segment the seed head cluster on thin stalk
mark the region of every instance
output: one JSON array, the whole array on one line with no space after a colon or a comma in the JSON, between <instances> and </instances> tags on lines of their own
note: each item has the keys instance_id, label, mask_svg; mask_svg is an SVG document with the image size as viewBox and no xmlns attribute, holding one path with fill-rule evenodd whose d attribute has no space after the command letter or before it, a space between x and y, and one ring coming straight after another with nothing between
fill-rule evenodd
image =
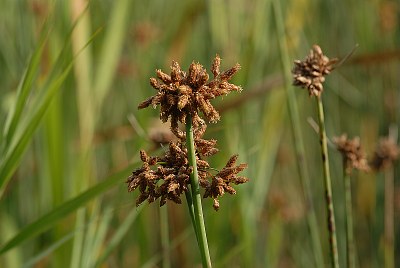
<instances>
[{"instance_id":1,"label":"seed head cluster on thin stalk","mask_svg":"<svg viewBox=\"0 0 400 268\"><path fill-rule=\"evenodd\" d=\"M209 81L209 76L206 70L201 64L192 62L187 73L183 71L178 63L173 60L170 75L156 69L157 78L150 78L150 84L158 92L153 96L139 104L138 108L142 109L151 106L155 108L160 105L160 119L164 122L170 121L170 127L173 134L177 137L177 141L171 142L164 156L160 157L149 157L143 149L140 154L143 163L141 168L134 171L127 179L129 193L139 187L140 195L136 202L137 206L146 200L150 203L160 198L160 206L164 205L168 199L176 203L181 203L181 195L187 191L190 183L189 177L193 170L188 161L188 151L185 144L186 136L184 131L179 128L179 123L186 123L187 118L191 117L193 129L196 154L196 161L199 178L199 185L205 189L204 199L208 197L214 200L213 208L219 210L219 203L218 198L224 195L224 193L235 194L235 189L231 186L247 182L248 178L237 175L246 168L247 164L237 164L237 154L231 157L224 168L218 172L211 169L206 157L216 154L218 150L215 146L217 141L202 139L207 127L207 122L216 123L221 117L210 101L219 96L223 96L233 91L241 92L242 88L229 82L240 68L239 63L224 72L220 72L221 58L217 55L214 59L211 69L214 78ZM201 118L200 112L204 116L206 120Z\"/></svg>"},{"instance_id":2,"label":"seed head cluster on thin stalk","mask_svg":"<svg viewBox=\"0 0 400 268\"><path fill-rule=\"evenodd\" d=\"M309 54L303 61L297 60L294 61L294 66L292 70L293 78L293 85L296 86L307 89L310 96L315 96L317 104L318 112L319 132L321 149L322 163L324 179L327 216L331 257L331 263L333 267L338 268L339 264L338 249L337 244L335 219L331 181L329 167L327 140L325 128L323 105L321 95L323 91L323 83L325 80L325 76L329 74L334 69L337 59L330 59L322 53L321 49L318 45L314 45Z\"/></svg>"},{"instance_id":3,"label":"seed head cluster on thin stalk","mask_svg":"<svg viewBox=\"0 0 400 268\"><path fill-rule=\"evenodd\" d=\"M393 162L397 160L400 154L400 149L397 145L393 138L387 137L385 138L381 138L377 147L370 162L371 167L375 170L383 170L392 166Z\"/></svg>"},{"instance_id":4,"label":"seed head cluster on thin stalk","mask_svg":"<svg viewBox=\"0 0 400 268\"><path fill-rule=\"evenodd\" d=\"M334 68L335 63L337 63L338 59L330 59L322 53L321 49L318 45L314 45L310 51L310 53L303 61L297 60L294 61L294 67L292 71L294 80L293 83L294 86L299 86L308 90L310 96L320 96L323 91L323 83L325 80L325 76L329 74Z\"/></svg>"},{"instance_id":5,"label":"seed head cluster on thin stalk","mask_svg":"<svg viewBox=\"0 0 400 268\"><path fill-rule=\"evenodd\" d=\"M336 146L337 150L341 153L344 160L345 167L344 167L347 174L350 174L353 168L363 171L369 171L369 167L368 162L364 153L361 147L360 141L359 137L355 137L352 139L348 139L347 134L343 134L338 137L334 137L333 140Z\"/></svg>"}]
</instances>

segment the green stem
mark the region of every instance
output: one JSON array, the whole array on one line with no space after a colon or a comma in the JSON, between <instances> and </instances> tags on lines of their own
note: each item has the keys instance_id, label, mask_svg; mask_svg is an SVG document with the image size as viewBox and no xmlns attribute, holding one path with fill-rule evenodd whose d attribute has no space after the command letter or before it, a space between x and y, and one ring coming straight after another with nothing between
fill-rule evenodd
<instances>
[{"instance_id":1,"label":"green stem","mask_svg":"<svg viewBox=\"0 0 400 268\"><path fill-rule=\"evenodd\" d=\"M328 150L327 145L327 140L325 128L323 106L321 96L317 96L318 113L319 121L319 129L321 150L323 165L323 169L325 189L326 201L326 206L328 218L328 227L331 257L331 263L333 268L339 268L339 262L337 246L336 229L334 210L332 195L332 190L330 174L329 167Z\"/></svg>"},{"instance_id":2,"label":"green stem","mask_svg":"<svg viewBox=\"0 0 400 268\"><path fill-rule=\"evenodd\" d=\"M391 268L395 267L394 252L394 210L393 206L394 198L394 179L393 168L391 167L385 171L385 181L384 192L385 190L384 199L384 246L384 250L385 268Z\"/></svg>"},{"instance_id":3,"label":"green stem","mask_svg":"<svg viewBox=\"0 0 400 268\"><path fill-rule=\"evenodd\" d=\"M355 249L353 229L352 197L351 188L351 180L349 172L346 171L346 163L348 162L344 158L343 165L344 184L345 188L345 196L346 218L346 239L347 263L347 267L350 268L355 268L356 263L355 254Z\"/></svg>"},{"instance_id":4,"label":"green stem","mask_svg":"<svg viewBox=\"0 0 400 268\"><path fill-rule=\"evenodd\" d=\"M189 165L193 167L193 171L190 175L191 186L192 200L194 211L194 215L195 223L194 228L197 235L197 240L199 247L201 255L203 267L211 267L211 261L209 252L207 239L204 220L202 208L201 197L200 192L195 150L194 137L193 133L192 120L189 114L186 119L186 135L187 149Z\"/></svg>"},{"instance_id":5,"label":"green stem","mask_svg":"<svg viewBox=\"0 0 400 268\"><path fill-rule=\"evenodd\" d=\"M312 201L311 187L308 170L305 160L305 148L302 135L298 109L294 90L291 84L292 79L290 75L290 64L288 48L286 41L286 35L284 27L284 21L281 10L280 0L275 0L273 3L275 17L277 30L278 41L280 49L281 58L281 62L285 79L285 85L287 96L288 106L292 129L296 155L297 168L298 170L302 188L302 193L306 209L307 222L311 240L312 247L314 252L315 263L316 267L324 267L324 262L318 227L317 219L314 205Z\"/></svg>"},{"instance_id":6,"label":"green stem","mask_svg":"<svg viewBox=\"0 0 400 268\"><path fill-rule=\"evenodd\" d=\"M170 247L171 249L169 234L168 212L168 208L166 204L165 206L161 207L160 210L160 226L161 236L162 256L163 254L162 263L162 267L165 268L171 268L171 264Z\"/></svg>"},{"instance_id":7,"label":"green stem","mask_svg":"<svg viewBox=\"0 0 400 268\"><path fill-rule=\"evenodd\" d=\"M195 233L197 242L198 240L198 233L196 223L195 224L194 207L191 193L190 191L186 191L185 194L187 202L190 217Z\"/></svg>"}]
</instances>

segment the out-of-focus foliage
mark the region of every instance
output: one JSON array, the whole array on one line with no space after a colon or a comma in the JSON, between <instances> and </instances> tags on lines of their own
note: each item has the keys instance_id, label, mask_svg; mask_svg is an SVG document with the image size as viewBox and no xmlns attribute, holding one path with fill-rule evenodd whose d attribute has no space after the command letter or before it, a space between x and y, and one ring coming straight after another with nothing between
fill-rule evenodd
<instances>
[{"instance_id":1,"label":"out-of-focus foliage","mask_svg":"<svg viewBox=\"0 0 400 268\"><path fill-rule=\"evenodd\" d=\"M180 62L184 70L195 60L210 70L210 63L217 53L222 59L222 70L238 62L243 66L233 80L245 90L212 102L223 118L218 124L208 126L207 138L216 138L220 153L211 158L212 166L220 170L233 153L239 153L239 161L250 164L244 175L251 181L237 188L237 195L220 198L221 210L214 212L210 199L203 202L211 256L215 267L314 267L314 253L311 245L298 173L290 120L287 112L279 45L273 1L264 0L184 1L105 1L4 0L0 2L0 250L0 267L161 267L170 259L172 267L194 267L200 260L186 205L168 204L166 214L155 204L135 208L136 193L128 193L124 182L130 171L137 167L141 148L154 154L166 149L151 140L166 129L158 123L157 111L136 109L139 103L155 93L148 82L157 69L168 70L172 60ZM328 138L346 133L351 137L359 136L367 154L371 156L380 136L388 135L390 126L396 131L400 122L399 44L400 40L399 2L391 0L365 1L335 1L281 0L287 42L291 59L303 59L313 44L319 44L328 57L344 57L358 44L354 54L326 78L323 95ZM384 174L352 174L354 225L359 267L381 267L384 261ZM306 90L295 89L310 177L325 262L329 261L321 163L318 136L315 129L316 109ZM345 227L341 155L330 146L330 156L337 224L340 263L345 264ZM395 212L400 211L399 163L394 166ZM400 225L395 223L395 239L400 240Z\"/></svg>"}]
</instances>

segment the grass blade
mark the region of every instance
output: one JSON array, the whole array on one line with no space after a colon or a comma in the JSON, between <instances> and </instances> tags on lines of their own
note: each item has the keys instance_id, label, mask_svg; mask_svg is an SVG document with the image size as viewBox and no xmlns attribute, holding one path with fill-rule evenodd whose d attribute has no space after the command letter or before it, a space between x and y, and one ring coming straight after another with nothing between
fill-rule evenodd
<instances>
[{"instance_id":1,"label":"grass blade","mask_svg":"<svg viewBox=\"0 0 400 268\"><path fill-rule=\"evenodd\" d=\"M28 97L32 89L32 85L34 81L35 76L38 71L43 50L45 46L47 38L47 32L43 31L40 39L39 44L35 50L28 64L28 66L22 78L18 87L15 105L11 106L11 111L8 113L5 125L3 131L4 141L3 139L4 144L2 145L6 146L10 143L18 125Z\"/></svg>"},{"instance_id":2,"label":"grass blade","mask_svg":"<svg viewBox=\"0 0 400 268\"><path fill-rule=\"evenodd\" d=\"M112 175L103 181L90 188L81 194L57 207L53 210L40 218L36 221L23 228L16 236L11 239L6 243L0 247L0 255L15 247L19 245L23 242L34 237L50 228L59 221L69 214L73 212L85 204L85 203L101 194L107 190L121 182L121 178L127 177L131 170L133 166L128 166L128 167L119 172Z\"/></svg>"},{"instance_id":3,"label":"grass blade","mask_svg":"<svg viewBox=\"0 0 400 268\"><path fill-rule=\"evenodd\" d=\"M98 267L105 262L112 252L118 245L123 239L131 226L134 222L144 206L141 206L136 209L131 211L116 231L114 235L111 239L107 244L107 246L104 250L103 252L98 259L94 267Z\"/></svg>"},{"instance_id":4,"label":"grass blade","mask_svg":"<svg viewBox=\"0 0 400 268\"><path fill-rule=\"evenodd\" d=\"M26 148L43 117L53 97L60 87L71 70L72 64L60 75L60 77L51 83L45 97L43 101L32 115L32 116L16 141L11 144L10 147L5 154L5 158L3 160L0 165L0 199L4 192L6 184L10 179L12 175L18 166L21 159Z\"/></svg>"}]
</instances>

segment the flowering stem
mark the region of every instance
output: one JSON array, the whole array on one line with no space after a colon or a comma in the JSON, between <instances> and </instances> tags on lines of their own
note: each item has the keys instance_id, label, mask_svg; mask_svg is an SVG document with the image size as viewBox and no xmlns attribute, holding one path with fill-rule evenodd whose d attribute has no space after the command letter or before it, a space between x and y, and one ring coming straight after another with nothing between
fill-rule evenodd
<instances>
[{"instance_id":1,"label":"flowering stem","mask_svg":"<svg viewBox=\"0 0 400 268\"><path fill-rule=\"evenodd\" d=\"M281 62L285 79L285 86L286 90L289 113L293 135L294 146L295 146L297 169L298 169L305 206L306 207L308 228L310 233L311 242L314 253L315 263L315 267L323 267L324 263L323 256L318 228L317 218L315 213L315 209L312 198L309 174L305 159L305 148L302 135L298 109L296 98L291 82L292 78L290 76L290 64L288 47L285 39L286 35L284 27L284 19L282 14L280 0L275 0L273 3L274 12L281 57Z\"/></svg>"},{"instance_id":2,"label":"flowering stem","mask_svg":"<svg viewBox=\"0 0 400 268\"><path fill-rule=\"evenodd\" d=\"M160 208L160 229L161 235L162 255L163 255L162 262L162 267L165 268L170 268L171 266L171 261L170 250L171 248L169 234L168 211L168 208L169 207L165 206Z\"/></svg>"},{"instance_id":3,"label":"flowering stem","mask_svg":"<svg viewBox=\"0 0 400 268\"><path fill-rule=\"evenodd\" d=\"M194 137L193 134L192 120L189 114L186 119L186 139L187 145L189 166L193 167L193 171L190 175L191 186L192 200L194 211L194 217L195 221L194 228L197 235L197 240L199 247L201 255L203 267L211 267L211 261L208 246L203 214L202 207L197 167L195 151Z\"/></svg>"},{"instance_id":4,"label":"flowering stem","mask_svg":"<svg viewBox=\"0 0 400 268\"><path fill-rule=\"evenodd\" d=\"M193 225L197 241L198 241L198 233L195 221L194 213L194 209L192 197L191 192L187 191L185 194L187 202L189 213L192 224Z\"/></svg>"},{"instance_id":5,"label":"flowering stem","mask_svg":"<svg viewBox=\"0 0 400 268\"><path fill-rule=\"evenodd\" d=\"M346 159L344 159L343 167L343 171L345 191L345 196L346 218L346 239L347 263L347 267L350 268L355 268L355 260L356 262L355 255L355 249L353 229L352 205L351 182L350 174L346 170Z\"/></svg>"},{"instance_id":6,"label":"flowering stem","mask_svg":"<svg viewBox=\"0 0 400 268\"><path fill-rule=\"evenodd\" d=\"M328 218L328 227L330 244L331 258L331 263L333 268L339 268L339 263L337 245L336 230L332 192L331 180L330 176L328 155L327 140L325 128L323 106L321 96L316 96L317 100L318 107L319 127L320 141L322 157L325 189L326 199L326 206Z\"/></svg>"}]
</instances>

